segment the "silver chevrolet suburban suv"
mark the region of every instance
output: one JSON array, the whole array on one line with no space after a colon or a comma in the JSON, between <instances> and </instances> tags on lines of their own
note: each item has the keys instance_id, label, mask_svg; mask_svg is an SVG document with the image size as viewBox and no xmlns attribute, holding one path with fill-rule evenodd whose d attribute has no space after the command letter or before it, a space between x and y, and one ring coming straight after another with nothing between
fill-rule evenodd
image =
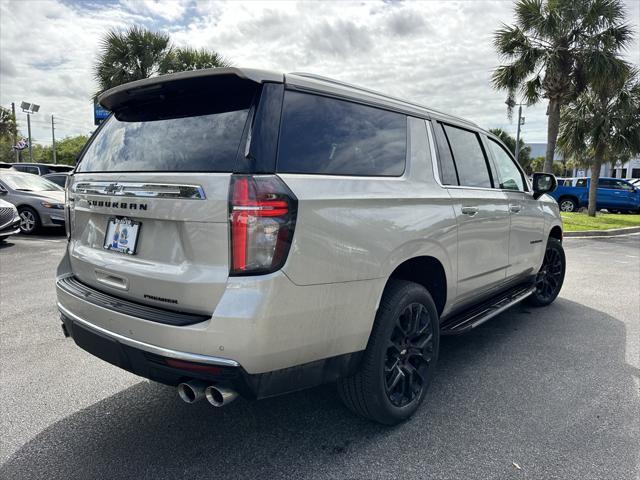
<instances>
[{"instance_id":1,"label":"silver chevrolet suburban suv","mask_svg":"<svg viewBox=\"0 0 640 480\"><path fill-rule=\"evenodd\" d=\"M90 353L138 375L175 387L188 404L204 399L219 407L239 396L258 399L336 381L341 399L355 413L385 424L396 424L416 412L434 375L440 335L464 333L524 299L537 306L549 305L559 293L566 269L558 204L547 194L557 184L553 175L535 174L531 183L499 139L469 121L354 86L305 73L283 74L252 69L222 68L160 76L115 87L98 97L100 104L113 113L90 139L67 186L68 247L57 271L57 300L65 334Z\"/></svg>"}]
</instances>

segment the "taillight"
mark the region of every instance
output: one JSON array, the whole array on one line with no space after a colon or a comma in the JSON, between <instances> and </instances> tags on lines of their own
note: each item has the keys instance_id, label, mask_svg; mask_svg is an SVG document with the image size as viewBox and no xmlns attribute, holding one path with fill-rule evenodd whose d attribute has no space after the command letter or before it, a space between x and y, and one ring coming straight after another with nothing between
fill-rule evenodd
<instances>
[{"instance_id":1,"label":"taillight","mask_svg":"<svg viewBox=\"0 0 640 480\"><path fill-rule=\"evenodd\" d=\"M285 263L293 237L297 210L297 200L281 179L272 175L233 175L231 179L229 201L230 218L231 262L230 275L252 275L270 273L281 268Z\"/></svg>"}]
</instances>

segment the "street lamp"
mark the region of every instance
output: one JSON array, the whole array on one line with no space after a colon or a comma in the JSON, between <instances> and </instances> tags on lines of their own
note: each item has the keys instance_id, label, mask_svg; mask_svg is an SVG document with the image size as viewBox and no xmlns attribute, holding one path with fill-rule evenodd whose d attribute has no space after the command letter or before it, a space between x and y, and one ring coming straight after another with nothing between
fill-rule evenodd
<instances>
[{"instance_id":1,"label":"street lamp","mask_svg":"<svg viewBox=\"0 0 640 480\"><path fill-rule=\"evenodd\" d=\"M29 154L30 161L33 162L32 149L31 129L30 122L30 118L31 114L37 113L40 107L39 105L22 101L21 104L21 108L24 113L26 113L27 117L28 130Z\"/></svg>"},{"instance_id":2,"label":"street lamp","mask_svg":"<svg viewBox=\"0 0 640 480\"><path fill-rule=\"evenodd\" d=\"M516 103L514 99L509 99L505 102L512 110L517 104L518 108L518 120L516 137L515 156L516 161L520 160L519 159L520 149L520 135L521 125L525 125L525 117L522 117L522 107L523 103Z\"/></svg>"}]
</instances>

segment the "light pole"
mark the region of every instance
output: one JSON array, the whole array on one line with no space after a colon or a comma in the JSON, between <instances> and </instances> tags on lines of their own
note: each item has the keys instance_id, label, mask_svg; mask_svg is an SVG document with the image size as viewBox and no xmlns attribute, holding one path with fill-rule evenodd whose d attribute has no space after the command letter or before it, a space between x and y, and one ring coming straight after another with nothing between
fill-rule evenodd
<instances>
[{"instance_id":1,"label":"light pole","mask_svg":"<svg viewBox=\"0 0 640 480\"><path fill-rule=\"evenodd\" d=\"M28 130L29 154L30 161L33 162L32 149L31 127L30 122L30 115L38 112L40 107L39 105L22 101L21 104L21 108L24 113L26 113L27 117Z\"/></svg>"},{"instance_id":2,"label":"light pole","mask_svg":"<svg viewBox=\"0 0 640 480\"><path fill-rule=\"evenodd\" d=\"M512 99L505 102L510 108L514 108L517 104L518 108L518 119L516 137L515 153L514 151L516 161L519 161L520 147L520 137L521 125L525 125L525 117L522 117L522 103L517 103Z\"/></svg>"}]
</instances>

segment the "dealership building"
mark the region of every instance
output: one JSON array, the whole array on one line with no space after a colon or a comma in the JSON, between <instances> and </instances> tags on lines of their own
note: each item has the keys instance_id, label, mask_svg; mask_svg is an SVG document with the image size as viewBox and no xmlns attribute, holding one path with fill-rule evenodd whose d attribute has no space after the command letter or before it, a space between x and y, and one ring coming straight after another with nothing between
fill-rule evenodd
<instances>
[{"instance_id":1,"label":"dealership building","mask_svg":"<svg viewBox=\"0 0 640 480\"><path fill-rule=\"evenodd\" d=\"M640 178L640 154L626 162L618 162L613 166L609 163L605 163L601 168L600 176L605 177L611 177L629 179ZM531 147L531 157L533 158L546 155L546 143L527 143L526 145ZM573 169L571 177L591 176L591 169L582 167L578 167ZM562 157L557 151L554 157L554 162L562 162Z\"/></svg>"}]
</instances>

